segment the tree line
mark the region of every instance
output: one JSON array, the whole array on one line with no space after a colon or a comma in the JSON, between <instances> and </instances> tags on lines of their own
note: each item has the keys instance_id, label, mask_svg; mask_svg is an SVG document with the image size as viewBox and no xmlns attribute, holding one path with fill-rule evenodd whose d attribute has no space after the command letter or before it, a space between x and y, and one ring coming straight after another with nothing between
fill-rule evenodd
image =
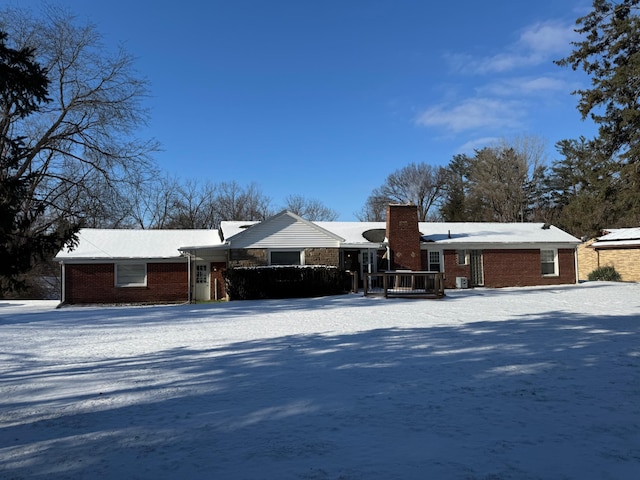
<instances>
[{"instance_id":1,"label":"tree line","mask_svg":"<svg viewBox=\"0 0 640 480\"><path fill-rule=\"evenodd\" d=\"M555 145L559 158L549 164L545 157L544 140L528 136L475 150L472 154L456 154L446 166L435 166L424 163L411 164L395 171L386 178L383 184L372 192L358 216L361 221L384 221L386 206L389 202L410 203L418 205L419 221L478 222L541 222L553 224L580 238L598 235L603 229L640 225L639 191L633 176L628 173L629 163L603 153L597 146L597 142L583 138L560 141Z\"/></svg>"},{"instance_id":2,"label":"tree line","mask_svg":"<svg viewBox=\"0 0 640 480\"><path fill-rule=\"evenodd\" d=\"M28 10L8 7L0 10L0 296L21 286L22 275L48 262L62 246L72 244L80 227L127 228L216 228L222 220L263 220L284 207L311 220L335 220L338 214L318 201L293 194L277 209L256 183L242 185L236 182L211 183L169 177L159 172L152 159L159 146L157 141L136 136L150 114L142 105L149 86L135 71L133 57L123 49L106 50L94 24L80 24L68 10L46 5L38 18ZM566 139L555 144L560 158L548 166L539 140L526 137L489 146L469 154L455 156L445 168L422 163L408 165L390 174L379 188L374 189L357 217L361 220L383 220L388 202L411 202L417 204L421 220L466 221L543 221L556 224L577 236L597 234L600 228L639 225L640 140L640 27L637 0L593 0L593 10L575 23L583 40L574 44L573 54L556 62L559 66L585 70L592 80L592 88L574 91L582 118L590 117L600 128L595 138Z\"/></svg>"}]
</instances>

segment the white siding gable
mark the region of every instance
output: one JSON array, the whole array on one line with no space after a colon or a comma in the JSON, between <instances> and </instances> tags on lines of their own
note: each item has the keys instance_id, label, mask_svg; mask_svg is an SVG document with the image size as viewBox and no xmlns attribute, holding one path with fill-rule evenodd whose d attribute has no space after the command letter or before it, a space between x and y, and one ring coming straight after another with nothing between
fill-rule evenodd
<instances>
[{"instance_id":1,"label":"white siding gable","mask_svg":"<svg viewBox=\"0 0 640 480\"><path fill-rule=\"evenodd\" d=\"M263 222L254 225L235 236L229 239L231 248L285 248L306 248L339 247L342 239L334 234L289 212L284 212Z\"/></svg>"}]
</instances>

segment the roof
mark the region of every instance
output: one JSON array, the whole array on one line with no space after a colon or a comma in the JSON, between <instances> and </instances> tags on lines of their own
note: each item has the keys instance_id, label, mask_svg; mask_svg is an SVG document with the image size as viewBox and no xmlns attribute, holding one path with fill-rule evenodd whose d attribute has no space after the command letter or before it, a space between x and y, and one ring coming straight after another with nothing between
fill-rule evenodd
<instances>
[{"instance_id":1,"label":"roof","mask_svg":"<svg viewBox=\"0 0 640 480\"><path fill-rule=\"evenodd\" d=\"M56 255L57 260L70 260L89 259L93 260L108 259L151 258L159 259L180 257L179 247L186 245L215 245L221 243L217 230L151 230L129 229L81 229L78 235L78 246L71 250L65 248Z\"/></svg>"},{"instance_id":2,"label":"roof","mask_svg":"<svg viewBox=\"0 0 640 480\"><path fill-rule=\"evenodd\" d=\"M144 230L122 229L83 229L78 233L79 244L74 250L64 249L55 257L61 261L124 259L142 258L149 259L163 259L180 258L180 250L228 248L236 242L240 245L254 237L265 240L267 235L273 241L284 242L277 245L287 246L294 238L299 245L310 238L331 240L343 248L377 248L385 242L386 222L309 222L290 212L283 212L263 222L224 221L220 225L220 236L217 230ZM484 248L501 245L505 248L518 248L524 245L577 246L581 241L556 227L541 223L437 223L419 222L423 242L455 248ZM295 229L285 236L280 234L291 222L306 227L313 237L300 236L300 230ZM640 228L626 234L635 235L635 242L640 246ZM248 229L261 223L265 229ZM283 228L279 220L285 219L289 222Z\"/></svg>"},{"instance_id":3,"label":"roof","mask_svg":"<svg viewBox=\"0 0 640 480\"><path fill-rule=\"evenodd\" d=\"M595 248L613 248L636 247L640 246L640 227L635 227L631 228L609 229L607 234L598 238L591 246Z\"/></svg>"},{"instance_id":4,"label":"roof","mask_svg":"<svg viewBox=\"0 0 640 480\"><path fill-rule=\"evenodd\" d=\"M578 245L580 240L558 228L544 223L496 223L474 222L420 222L419 227L423 241L455 246L457 244L499 244L503 245L510 244L563 244Z\"/></svg>"},{"instance_id":5,"label":"roof","mask_svg":"<svg viewBox=\"0 0 640 480\"><path fill-rule=\"evenodd\" d=\"M552 225L541 223L495 223L473 222L419 222L418 228L422 235L422 241L443 244L525 244L541 243L578 245L580 240ZM373 231L385 231L387 222L327 222L320 221L312 223L344 239L344 244L353 245L372 246L387 241L383 237L367 234ZM221 227L225 240L229 240L233 236L260 222L222 222Z\"/></svg>"},{"instance_id":6,"label":"roof","mask_svg":"<svg viewBox=\"0 0 640 480\"><path fill-rule=\"evenodd\" d=\"M384 241L384 237L377 242L372 242L363 235L372 230L386 230L386 222L314 222L318 225L326 230L330 231L344 239L344 243L352 245L365 244L373 243L376 246Z\"/></svg>"}]
</instances>

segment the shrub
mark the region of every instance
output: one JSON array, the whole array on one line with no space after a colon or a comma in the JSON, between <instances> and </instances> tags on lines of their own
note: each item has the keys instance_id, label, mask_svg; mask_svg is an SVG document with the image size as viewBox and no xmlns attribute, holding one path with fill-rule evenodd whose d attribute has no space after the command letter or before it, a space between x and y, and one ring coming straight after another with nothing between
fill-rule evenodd
<instances>
[{"instance_id":1,"label":"shrub","mask_svg":"<svg viewBox=\"0 0 640 480\"><path fill-rule=\"evenodd\" d=\"M614 281L618 282L621 281L621 277L619 273L615 269L613 266L603 266L605 267L600 267L588 274L588 281Z\"/></svg>"},{"instance_id":2,"label":"shrub","mask_svg":"<svg viewBox=\"0 0 640 480\"><path fill-rule=\"evenodd\" d=\"M339 294L348 291L346 278L348 274L336 267L328 266L274 266L272 267L244 267L228 269L225 273L226 292L231 300L308 297Z\"/></svg>"}]
</instances>

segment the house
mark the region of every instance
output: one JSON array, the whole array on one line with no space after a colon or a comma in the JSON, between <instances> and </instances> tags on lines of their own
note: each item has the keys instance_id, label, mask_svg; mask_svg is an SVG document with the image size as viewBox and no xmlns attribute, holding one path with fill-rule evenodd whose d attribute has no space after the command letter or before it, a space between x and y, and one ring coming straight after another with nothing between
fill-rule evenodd
<instances>
[{"instance_id":1,"label":"house","mask_svg":"<svg viewBox=\"0 0 640 480\"><path fill-rule=\"evenodd\" d=\"M55 256L61 267L61 299L63 303L150 303L187 302L196 292L204 296L203 289L208 290L206 294L210 295L210 281L209 270L213 261L206 262L206 286L202 288L204 265L178 250L179 246L194 243L202 245L221 243L217 232L212 230L143 230L121 229L82 229L79 234L77 247L72 250L64 249ZM187 280L193 278L191 290Z\"/></svg>"},{"instance_id":2,"label":"house","mask_svg":"<svg viewBox=\"0 0 640 480\"><path fill-rule=\"evenodd\" d=\"M464 278L469 286L497 287L566 284L577 282L575 250L579 240L551 225L539 223L430 223L417 221L417 208L413 205L388 205L386 222L311 222L285 210L262 222L224 221L218 230L80 230L78 248L61 251L55 258L61 263L63 282L62 301L67 303L132 302L171 302L218 299L225 296L222 272L227 268L274 265L329 265L358 272L360 279L366 273L401 270L445 272L445 288L456 288L458 279Z\"/></svg>"},{"instance_id":3,"label":"house","mask_svg":"<svg viewBox=\"0 0 640 480\"><path fill-rule=\"evenodd\" d=\"M623 281L640 282L640 227L630 228L609 229L604 231L602 236L588 241L580 245L577 252L579 261L579 280L586 280L591 272L600 267L611 266L619 273Z\"/></svg>"}]
</instances>

